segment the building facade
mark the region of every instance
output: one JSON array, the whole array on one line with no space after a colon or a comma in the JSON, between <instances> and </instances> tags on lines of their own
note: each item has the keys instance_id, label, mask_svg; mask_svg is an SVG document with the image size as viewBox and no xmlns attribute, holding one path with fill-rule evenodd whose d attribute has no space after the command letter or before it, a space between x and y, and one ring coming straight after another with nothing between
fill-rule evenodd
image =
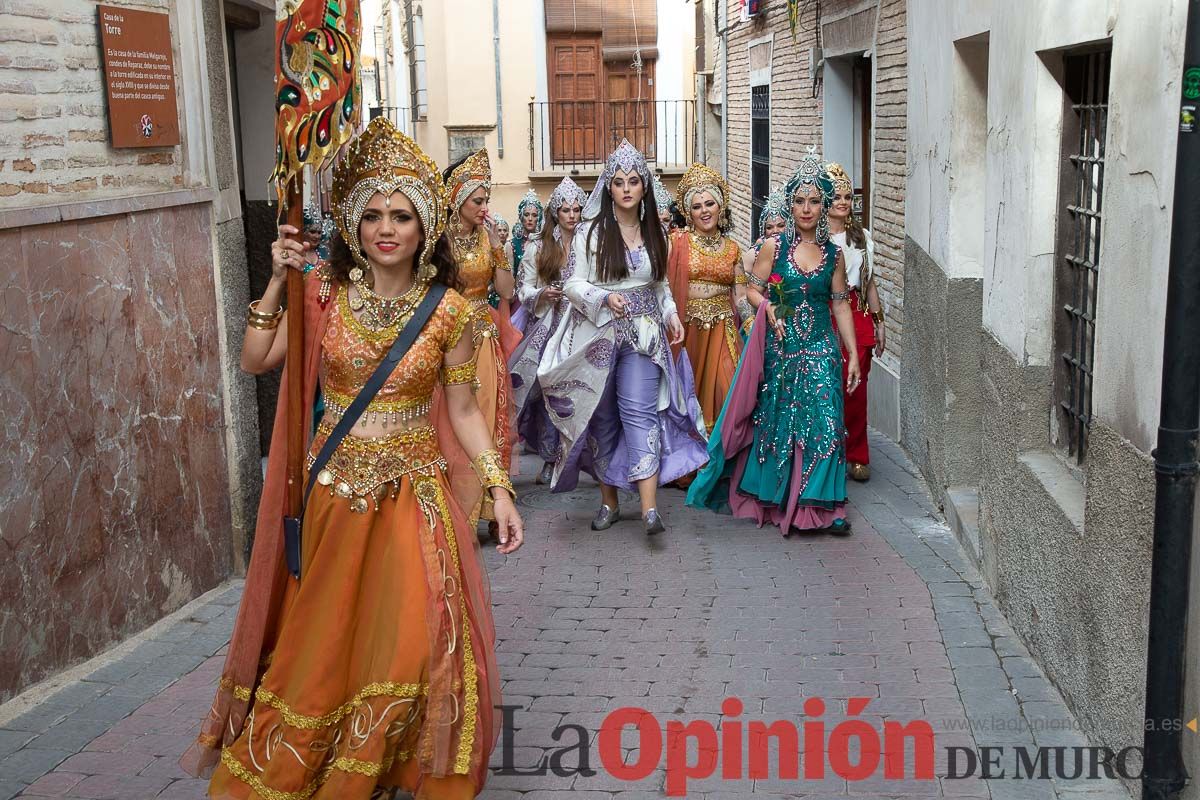
<instances>
[{"instance_id":1,"label":"building facade","mask_svg":"<svg viewBox=\"0 0 1200 800\"><path fill-rule=\"evenodd\" d=\"M950 7L936 0L910 0L910 81L923 89L923 103L910 107L905 253L906 313L901 367L902 438L1018 632L1096 741L1117 748L1141 743L1154 492L1153 460L1160 395L1165 294L1186 2L1068 1L1029 6L1019 15L1004 3L983 2ZM1193 771L1200 761L1193 739L1188 739ZM1199 666L1193 634L1189 675Z\"/></svg>"},{"instance_id":2,"label":"building facade","mask_svg":"<svg viewBox=\"0 0 1200 800\"><path fill-rule=\"evenodd\" d=\"M245 559L261 477L254 382L236 369L249 293L243 187L250 187L242 167L247 144L240 130L237 79L254 76L250 58L238 65L238 44L246 34L273 28L273 2L249 0L240 5L212 0L132 0L121 7L166 14L171 32L180 145L122 150L111 146L96 4L48 0L0 5L0 245L6 254L0 324L5 412L3 451L10 456L0 492L5 557L0 565L0 606L18 611L0 615L0 701L136 632L233 574ZM272 67L260 77L269 96Z\"/></svg>"},{"instance_id":3,"label":"building facade","mask_svg":"<svg viewBox=\"0 0 1200 800\"><path fill-rule=\"evenodd\" d=\"M846 0L818 3L797 0L798 18L793 32L789 19L789 3L784 0L751 3L737 0L706 4L716 17L705 49L715 54L716 62L710 81L709 108L720 115L723 127L719 149L713 153L714 137L707 137L709 163L724 164L731 189L735 234L748 243L754 240L759 209L772 188L787 181L809 146L816 146L825 159L842 163L854 182L860 216L874 237L880 293L887 317L887 350L874 361L868 384L871 424L897 439L899 431L899 365L903 350L904 300L904 195L907 89L906 3L900 0Z\"/></svg>"},{"instance_id":4,"label":"building facade","mask_svg":"<svg viewBox=\"0 0 1200 800\"><path fill-rule=\"evenodd\" d=\"M366 101L388 114L443 166L480 147L487 147L493 170L493 209L512 220L518 201L532 187L545 200L563 176L570 175L589 189L608 154L624 136L643 149L665 178L679 177L699 151L696 145L694 9L686 0L645 0L615 5L593 0L477 0L455 4L407 0L380 5L364 4L364 18L375 19L375 35L365 37L364 49L375 43L379 93Z\"/></svg>"}]
</instances>

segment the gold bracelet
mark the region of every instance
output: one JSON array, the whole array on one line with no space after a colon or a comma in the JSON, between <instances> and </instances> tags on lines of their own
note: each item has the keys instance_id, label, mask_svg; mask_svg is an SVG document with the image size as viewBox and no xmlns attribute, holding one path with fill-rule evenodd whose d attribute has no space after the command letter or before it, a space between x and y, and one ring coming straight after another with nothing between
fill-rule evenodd
<instances>
[{"instance_id":1,"label":"gold bracelet","mask_svg":"<svg viewBox=\"0 0 1200 800\"><path fill-rule=\"evenodd\" d=\"M252 316L247 319L247 325L252 328L259 330L271 330L277 328L279 324L279 319L277 318L270 320L259 319Z\"/></svg>"},{"instance_id":2,"label":"gold bracelet","mask_svg":"<svg viewBox=\"0 0 1200 800\"><path fill-rule=\"evenodd\" d=\"M284 309L281 305L275 312L262 312L258 310L258 306L261 300L256 300L249 304L249 314L254 317L260 318L266 320L279 318L282 314Z\"/></svg>"},{"instance_id":3,"label":"gold bracelet","mask_svg":"<svg viewBox=\"0 0 1200 800\"><path fill-rule=\"evenodd\" d=\"M884 322L884 313L882 308L878 311L871 311L870 315L874 322L880 324Z\"/></svg>"},{"instance_id":4,"label":"gold bracelet","mask_svg":"<svg viewBox=\"0 0 1200 800\"><path fill-rule=\"evenodd\" d=\"M516 493L510 478L503 466L500 453L494 449L488 449L479 453L473 460L473 466L483 488L487 490L497 487L504 489L515 501Z\"/></svg>"}]
</instances>

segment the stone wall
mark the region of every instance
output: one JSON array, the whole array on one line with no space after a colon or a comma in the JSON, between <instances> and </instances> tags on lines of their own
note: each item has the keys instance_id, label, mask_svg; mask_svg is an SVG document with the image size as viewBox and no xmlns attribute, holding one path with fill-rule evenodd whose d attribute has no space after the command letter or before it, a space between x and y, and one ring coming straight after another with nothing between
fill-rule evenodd
<instances>
[{"instance_id":1,"label":"stone wall","mask_svg":"<svg viewBox=\"0 0 1200 800\"><path fill-rule=\"evenodd\" d=\"M1154 488L1152 460L1100 421L1093 424L1086 472L1080 476L1057 452L1047 449L1049 368L1019 363L993 336L984 333L980 366L983 388L983 441L980 531L984 573L1006 615L1095 741L1116 749L1140 744L1144 690Z\"/></svg>"},{"instance_id":2,"label":"stone wall","mask_svg":"<svg viewBox=\"0 0 1200 800\"><path fill-rule=\"evenodd\" d=\"M0 700L138 631L229 576L230 511L214 286L210 205L201 203L0 231L0 252L6 253L0 308L0 392L5 398L0 450L13 456L0 482L0 514L5 557L0 560L0 607L19 611L0 616Z\"/></svg>"},{"instance_id":3,"label":"stone wall","mask_svg":"<svg viewBox=\"0 0 1200 800\"><path fill-rule=\"evenodd\" d=\"M5 133L0 139L0 209L66 202L121 190L138 193L173 189L186 185L180 146L117 151L110 147L96 4L71 0L0 0L0 121ZM124 0L119 5L165 11L171 7L169 0ZM178 48L175 55L177 77L180 65Z\"/></svg>"}]
</instances>

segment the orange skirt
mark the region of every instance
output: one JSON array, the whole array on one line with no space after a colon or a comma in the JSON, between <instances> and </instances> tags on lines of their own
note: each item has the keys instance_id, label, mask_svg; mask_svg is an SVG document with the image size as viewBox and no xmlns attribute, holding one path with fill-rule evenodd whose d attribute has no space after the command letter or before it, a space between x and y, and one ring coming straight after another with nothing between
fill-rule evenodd
<instances>
[{"instance_id":1,"label":"orange skirt","mask_svg":"<svg viewBox=\"0 0 1200 800\"><path fill-rule=\"evenodd\" d=\"M693 369L696 394L707 427L710 433L723 406L734 377L741 348L741 341L737 333L735 320L720 320L706 328L704 324L689 319L684 345Z\"/></svg>"},{"instance_id":2,"label":"orange skirt","mask_svg":"<svg viewBox=\"0 0 1200 800\"><path fill-rule=\"evenodd\" d=\"M395 497L383 497L377 510L354 514L349 501L318 485L313 491L304 520L301 581L288 580L278 646L269 658L242 734L225 750L210 783L210 797L222 800L267 800L284 797L300 800L361 800L390 795L380 787L396 787L430 800L476 797L476 787L469 775L422 776L416 754L425 720L425 696L429 688L428 569L422 541L433 538L410 477L402 477ZM458 721L457 742L479 735ZM450 488L439 469L434 479L448 498Z\"/></svg>"}]
</instances>

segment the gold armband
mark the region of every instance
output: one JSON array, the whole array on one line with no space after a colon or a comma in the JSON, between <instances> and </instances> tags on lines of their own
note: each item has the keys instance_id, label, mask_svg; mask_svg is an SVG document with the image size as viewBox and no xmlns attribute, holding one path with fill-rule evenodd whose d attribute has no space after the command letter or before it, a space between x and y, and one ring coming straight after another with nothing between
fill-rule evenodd
<instances>
[{"instance_id":1,"label":"gold armband","mask_svg":"<svg viewBox=\"0 0 1200 800\"><path fill-rule=\"evenodd\" d=\"M878 312L872 311L871 310L870 315L874 322L880 324L884 323L884 313L882 307Z\"/></svg>"},{"instance_id":2,"label":"gold armband","mask_svg":"<svg viewBox=\"0 0 1200 800\"><path fill-rule=\"evenodd\" d=\"M735 276L735 285L744 285L748 283L748 278L745 273L741 273Z\"/></svg>"},{"instance_id":3,"label":"gold armband","mask_svg":"<svg viewBox=\"0 0 1200 800\"><path fill-rule=\"evenodd\" d=\"M258 310L258 305L260 301L255 301L250 304L247 321L249 326L259 330L270 330L276 328L282 315L283 311L282 307L273 312L262 312Z\"/></svg>"},{"instance_id":4,"label":"gold armband","mask_svg":"<svg viewBox=\"0 0 1200 800\"><path fill-rule=\"evenodd\" d=\"M503 488L515 500L517 495L507 471L503 467L501 454L493 448L480 452L473 461L473 467L485 491L498 487Z\"/></svg>"},{"instance_id":5,"label":"gold armband","mask_svg":"<svg viewBox=\"0 0 1200 800\"><path fill-rule=\"evenodd\" d=\"M448 385L454 385L472 383L476 383L477 371L477 362L473 357L471 360L452 366L443 368L441 379L443 384Z\"/></svg>"},{"instance_id":6,"label":"gold armband","mask_svg":"<svg viewBox=\"0 0 1200 800\"><path fill-rule=\"evenodd\" d=\"M512 273L513 269L512 265L508 262L504 249L500 247L492 249L492 255L495 269Z\"/></svg>"}]
</instances>

